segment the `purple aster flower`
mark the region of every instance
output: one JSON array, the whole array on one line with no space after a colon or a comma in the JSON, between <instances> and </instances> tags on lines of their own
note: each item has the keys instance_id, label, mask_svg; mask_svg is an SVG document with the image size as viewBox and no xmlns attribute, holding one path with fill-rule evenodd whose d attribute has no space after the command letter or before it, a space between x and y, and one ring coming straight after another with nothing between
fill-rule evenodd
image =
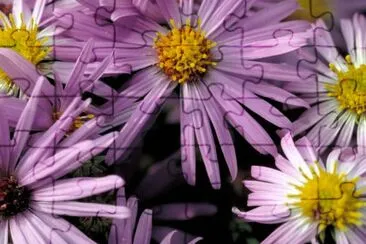
<instances>
[{"instance_id":1,"label":"purple aster flower","mask_svg":"<svg viewBox=\"0 0 366 244\"><path fill-rule=\"evenodd\" d=\"M192 244L197 242L203 238L196 237L181 230L173 228L157 221L185 221L201 216L211 216L215 214L217 210L216 206L208 203L188 202L170 203L156 204L150 208L144 209L141 214L139 211L139 202L146 205L147 201L159 202L159 197L178 187L183 185L184 181L183 175L179 165L180 154L176 153L160 162L153 163L145 176L138 185L132 192L138 197L131 196L126 200L125 188L121 188L117 195L117 205L126 206L131 210L131 218L123 220L121 219L114 219L109 236L109 244L130 244L134 243L145 244L149 244L152 239L160 243L184 244L188 243ZM137 166L131 165L135 169ZM153 225L153 221L158 222ZM128 188L129 193L132 190Z\"/></svg>"},{"instance_id":2,"label":"purple aster flower","mask_svg":"<svg viewBox=\"0 0 366 244\"><path fill-rule=\"evenodd\" d=\"M195 148L198 144L210 180L214 188L219 188L221 183L214 136L215 133L233 179L237 173L237 165L233 141L228 127L230 123L255 149L264 154L276 155L276 148L271 138L248 111L254 112L279 128L289 128L292 124L281 112L261 97L297 106L308 106L303 100L274 85L270 80L295 81L300 80L295 70L286 65L255 60L293 51L306 44L309 35L306 31L310 26L306 21L280 22L298 8L296 1L286 1L257 12L249 12L252 2L231 0L223 2L203 1L195 13L193 1L180 1L156 0L169 28L160 25L153 20L142 16L137 17L132 25L127 27L121 24L94 21L95 17L80 12L73 12L73 16L79 20L73 27L62 33L61 38L67 37L75 39L73 46L80 46L90 35L98 39L94 52L97 60L101 60L107 51L115 50L114 68L129 66L137 73L125 86L116 99L116 104L122 104L131 99L140 101L138 107L124 127L112 150L107 155L107 161L112 162L129 152L136 138L140 138L143 131L148 128L166 98L170 96L175 88L180 89L180 110L182 157L182 165L189 184L195 184ZM61 60L75 60L75 52L66 52L70 47L56 47L57 58ZM265 27L259 27L268 22L272 23ZM66 23L61 17L60 24Z\"/></svg>"},{"instance_id":3,"label":"purple aster flower","mask_svg":"<svg viewBox=\"0 0 366 244\"><path fill-rule=\"evenodd\" d=\"M72 7L76 8L76 3L72 1L60 1L50 2L46 0L13 0L6 1L4 6L5 13L0 10L0 48L7 48L15 51L24 58L37 67L37 71L54 79L53 69L58 70L59 74L63 71L68 75L69 70L73 67L75 60L70 62L66 61L61 62L54 59L56 50L53 46L58 45L65 45L70 42L62 37L57 39L53 38L71 26L60 24L53 15L53 11L60 8L68 9ZM25 91L21 90L11 79L6 72L0 69L0 92L15 96L22 97ZM98 62L89 66L98 65ZM77 51L80 53L82 47ZM63 78L64 75L59 78Z\"/></svg>"},{"instance_id":4,"label":"purple aster flower","mask_svg":"<svg viewBox=\"0 0 366 244\"><path fill-rule=\"evenodd\" d=\"M19 119L12 137L6 119L0 119L0 233L0 239L2 243L7 243L9 238L13 244L22 243L95 243L75 227L58 216L62 215L73 216L93 216L117 218L126 218L130 216L129 210L125 207L74 201L76 200L121 187L124 182L120 177L111 175L106 177L96 178L83 178L59 179L79 167L83 162L98 154L109 146L115 138L115 133L108 134L93 140L84 140L61 149L50 148L51 143L60 133L60 123L56 123L32 144L39 147L29 147L30 129L37 113L37 107L41 103L42 87L45 82L41 77L36 84L29 100ZM1 106L0 115L5 116ZM63 121L68 120L63 117Z\"/></svg>"},{"instance_id":5,"label":"purple aster flower","mask_svg":"<svg viewBox=\"0 0 366 244\"><path fill-rule=\"evenodd\" d=\"M42 16L45 8L46 0L40 0L34 1L34 4L30 5L26 2L22 0L15 0L6 2L8 8L12 9L11 14L3 13L0 9L0 47L12 49L28 60L30 62L38 66L39 69L45 71L49 69L48 64L41 62L50 58L51 48L53 39L51 38L55 33L55 26L50 24L41 23ZM18 96L22 96L22 91L17 87L3 70L0 70L0 92Z\"/></svg>"},{"instance_id":6,"label":"purple aster flower","mask_svg":"<svg viewBox=\"0 0 366 244\"><path fill-rule=\"evenodd\" d=\"M363 15L356 13L352 19L340 19L340 25L347 48L348 55L343 58L339 52L326 25L320 20L313 26L314 38L314 42L316 53L313 55L306 50L302 50L299 68L299 75L305 80L301 83L294 83L285 85L284 88L292 92L297 93L311 104L311 108L304 112L299 119L294 122L293 129L295 135L307 131L306 135L317 149L324 150L329 147L344 147L356 145L360 151L364 151L366 147L366 119L365 115L366 109L366 88L364 76L366 73L366 57L364 51L366 37L362 30L366 27L366 20Z\"/></svg>"},{"instance_id":7,"label":"purple aster flower","mask_svg":"<svg viewBox=\"0 0 366 244\"><path fill-rule=\"evenodd\" d=\"M329 154L325 163L318 157L311 144L305 137L294 143L290 134L286 134L280 143L286 158L278 155L275 162L278 170L267 167L257 166L252 166L251 174L254 180L245 180L243 184L253 192L248 195L248 205L257 207L244 213L235 208L233 210L239 217L247 221L269 224L284 223L261 243L305 243L309 242L316 243L324 243L326 229L332 228L332 235L337 243L362 243L365 237L365 211L366 203L363 197L365 192L364 184L366 179L364 175L366 170L364 166L366 158L364 154L356 154L336 149Z\"/></svg>"},{"instance_id":8,"label":"purple aster flower","mask_svg":"<svg viewBox=\"0 0 366 244\"><path fill-rule=\"evenodd\" d=\"M80 115L75 117L72 125L71 132L80 128L79 132L72 135L76 135L83 133L84 137L92 138L113 127L123 124L128 118L133 110L136 106L131 102L126 102L118 106L112 101L114 90L99 80L106 68L112 61L112 54L107 57L97 66L93 69L89 71L90 75L86 74L92 59L93 40L90 40L85 46L80 56L73 67L69 72L69 77L59 78L59 71L54 73L55 78L53 86L47 82L42 87L42 93L43 95L32 129L37 130L46 130L54 124L72 104L83 104L82 97L83 93L88 92L108 99L102 106L89 106L90 102L86 102ZM0 67L9 75L14 83L24 91L25 95L29 96L39 79L39 74L34 66L15 52L5 49L0 49ZM8 117L10 126L15 126L23 110L27 106L27 101L5 96L0 96L0 103ZM61 81L67 81L64 86ZM65 72L61 71L61 75ZM84 138L77 138L80 140Z\"/></svg>"}]
</instances>

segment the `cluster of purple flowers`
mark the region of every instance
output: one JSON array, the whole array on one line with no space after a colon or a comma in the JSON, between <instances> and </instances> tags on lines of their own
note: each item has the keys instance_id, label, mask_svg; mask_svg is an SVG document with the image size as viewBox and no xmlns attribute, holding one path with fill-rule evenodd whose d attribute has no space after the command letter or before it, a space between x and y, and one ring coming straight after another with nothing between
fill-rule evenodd
<instances>
[{"instance_id":1,"label":"cluster of purple flowers","mask_svg":"<svg viewBox=\"0 0 366 244\"><path fill-rule=\"evenodd\" d=\"M323 243L332 238L336 243L363 243L366 236L366 40L366 18L361 11L343 10L338 4L334 16L312 16L306 19L296 14L304 1L287 0L6 0L0 2L0 243L93 243L97 241L76 226L71 217L110 219L107 241L112 244L149 244L152 239L160 243L195 243L203 239L172 227L153 224L155 220L188 220L198 216L213 216L218 208L204 199L199 202L167 203L141 209L138 202L157 197L174 185L186 183L195 186L199 180L196 162L202 162L212 189L220 189L226 174L221 170L225 161L232 183L238 178L239 164L252 165L250 176L242 182L251 192L247 197L247 206L256 208L242 211L233 205L232 212L244 221L271 224L283 223L271 235L262 238L264 243ZM168 113L169 123L180 124L180 149L161 163L154 163L135 190L128 183L136 170L127 170L120 164L133 164L139 147L144 143L145 135L157 122L158 115ZM236 144L242 138L252 147L249 151L273 157L274 165L256 166L257 162L238 162ZM99 177L90 173L74 174L88 163L92 168L95 158L101 158L109 172ZM90 200L98 194L113 193L113 201L97 202ZM356 3L357 9L366 10L366 4ZM168 170L173 164L176 175Z\"/></svg>"}]
</instances>

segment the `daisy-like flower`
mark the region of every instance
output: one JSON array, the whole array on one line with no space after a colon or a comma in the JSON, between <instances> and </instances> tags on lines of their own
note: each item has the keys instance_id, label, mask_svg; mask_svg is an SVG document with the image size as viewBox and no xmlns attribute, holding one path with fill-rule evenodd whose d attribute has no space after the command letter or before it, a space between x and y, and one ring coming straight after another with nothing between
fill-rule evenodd
<instances>
[{"instance_id":1,"label":"daisy-like flower","mask_svg":"<svg viewBox=\"0 0 366 244\"><path fill-rule=\"evenodd\" d=\"M75 131L80 128L83 131L88 130L88 137L92 138L113 127L123 124L129 117L131 113L136 106L131 102L118 105L113 103L112 99L115 95L113 89L98 80L104 73L107 66L111 63L113 58L112 54L107 57L98 65L87 73L88 64L92 61L93 40L90 40L85 46L78 59L67 77L60 78L57 69L54 74L55 78L54 82L55 86L47 83L42 86L42 103L39 104L40 109L37 109L37 114L32 129L44 131L54 124L72 104L83 104L82 95L86 92L108 99L103 105L97 106L87 105L82 112L80 116L75 117L70 132ZM16 85L22 89L27 96L30 96L39 78L39 74L34 66L15 52L7 49L0 48L0 68L5 71ZM28 101L6 96L0 96L0 104L4 109L8 117L10 126L15 126L24 108L25 108ZM61 81L67 81L64 86ZM61 77L65 72L61 71Z\"/></svg>"},{"instance_id":2,"label":"daisy-like flower","mask_svg":"<svg viewBox=\"0 0 366 244\"><path fill-rule=\"evenodd\" d=\"M41 65L41 62L49 58L51 50L52 36L54 33L53 25L46 28L39 29L42 16L45 6L47 0L37 0L31 8L24 0L14 0L7 4L5 10L12 8L11 13L7 14L0 10L0 48L8 48L14 50L30 62L42 69L46 69L47 67ZM17 96L22 95L22 91L16 86L4 71L0 69L0 90L1 92Z\"/></svg>"},{"instance_id":3,"label":"daisy-like flower","mask_svg":"<svg viewBox=\"0 0 366 244\"><path fill-rule=\"evenodd\" d=\"M12 137L6 119L0 120L0 209L0 243L7 243L10 239L13 244L22 243L95 243L73 226L57 215L78 216L93 216L119 218L127 218L130 214L127 207L74 201L90 196L121 187L124 183L121 178L113 175L100 178L83 178L59 179L77 168L85 161L105 150L115 139L115 133L108 134L93 140L84 140L58 150L52 148L52 141L62 133L60 126L68 118L64 118L55 124L34 142L30 144L30 129L35 118L37 107L42 96L41 88L45 81L41 78L37 83L29 100L17 124ZM4 113L0 107L0 114L3 119ZM29 145L36 145L34 148Z\"/></svg>"},{"instance_id":4,"label":"daisy-like flower","mask_svg":"<svg viewBox=\"0 0 366 244\"><path fill-rule=\"evenodd\" d=\"M183 1L156 0L168 28L142 16L136 18L134 24L130 27L114 24L113 28L100 28L96 25L92 34L99 37L99 46L93 51L98 59L102 58L109 46L115 50L115 66L129 65L137 73L127 84L116 100L118 104L130 99L141 100L138 107L124 127L112 150L107 155L107 160L111 163L130 150L133 142L148 128L147 123L151 121L158 112L160 106L175 88L180 89L180 100L182 163L184 174L190 184L195 184L195 148L198 144L210 181L214 188L219 188L221 183L214 136L216 134L233 179L237 175L237 163L232 138L228 127L229 123L261 153L276 154L276 148L271 138L247 110L256 113L273 124L282 128L289 128L291 123L283 114L261 97L266 97L273 100L298 106L308 106L304 101L273 85L270 80L278 80L297 81L296 69L290 69L285 65L254 60L293 51L306 44L308 23L303 21L280 22L298 8L296 1L284 1L268 9L264 9L249 16L245 15L253 2L242 0L214 1L208 0L202 1L197 12L193 11L194 1ZM85 33L84 26L91 28L90 17L79 12L72 12L79 23L62 34L71 37L78 32L76 40L81 41L92 33ZM60 49L59 54L60 61L71 56Z\"/></svg>"},{"instance_id":5,"label":"daisy-like flower","mask_svg":"<svg viewBox=\"0 0 366 244\"><path fill-rule=\"evenodd\" d=\"M339 52L326 25L320 20L313 26L314 40L316 55L312 56L305 50L301 55L304 62L300 61L299 75L305 80L301 83L294 83L285 85L284 88L292 92L297 93L311 104L311 108L304 112L299 119L294 122L293 126L294 134L296 135L305 131L308 131L306 135L316 148L320 150L324 150L329 147L344 147L357 145L360 151L365 151L366 145L366 55L364 50L366 41L366 36L363 31L366 26L366 20L363 15L356 13L352 19L340 19L340 25L346 44L348 53L344 58Z\"/></svg>"},{"instance_id":6,"label":"daisy-like flower","mask_svg":"<svg viewBox=\"0 0 366 244\"><path fill-rule=\"evenodd\" d=\"M363 243L366 229L365 218L366 202L364 198L366 177L362 177L366 171L365 164L366 156L362 154L349 154L337 149L330 153L325 163L318 157L309 141L305 137L294 143L289 133L281 140L281 146L286 157L276 156L276 165L279 170L260 166L252 166L251 174L254 180L245 180L243 184L253 192L248 195L248 206L257 206L248 212L240 212L237 208L233 209L234 213L245 220L267 224L273 224L284 223L261 243L304 243L308 242L317 243L325 240L325 229L330 230L335 241L340 244L353 243Z\"/></svg>"}]
</instances>

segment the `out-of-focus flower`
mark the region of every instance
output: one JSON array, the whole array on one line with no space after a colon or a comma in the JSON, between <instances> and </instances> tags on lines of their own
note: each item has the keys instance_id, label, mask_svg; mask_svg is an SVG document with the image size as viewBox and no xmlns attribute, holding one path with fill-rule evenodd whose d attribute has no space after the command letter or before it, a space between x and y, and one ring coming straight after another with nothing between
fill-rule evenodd
<instances>
[{"instance_id":1,"label":"out-of-focus flower","mask_svg":"<svg viewBox=\"0 0 366 244\"><path fill-rule=\"evenodd\" d=\"M241 212L234 207L233 212L245 220L267 224L284 223L261 243L304 243L309 242L318 243L319 239L324 243L326 229L332 228L332 235L337 243L363 243L365 228L364 222L366 202L364 198L365 190L364 185L366 180L363 176L366 170L365 165L366 158L365 154L341 154L341 149L336 149L329 154L325 164L317 155L310 143L305 137L297 141L295 146L290 134L286 134L280 143L286 157L276 156L276 165L279 170L258 166L252 166L252 177L256 180L246 180L242 183L253 192L248 197L248 206L256 206L256 208L246 212Z\"/></svg>"},{"instance_id":2,"label":"out-of-focus flower","mask_svg":"<svg viewBox=\"0 0 366 244\"><path fill-rule=\"evenodd\" d=\"M159 197L170 191L174 191L174 188L180 186L185 182L179 165L180 153L176 153L161 162L155 163L149 168L147 173L138 185L135 190L128 189L133 195L126 200L126 196L125 189L120 189L117 195L117 205L126 206L131 209L131 218L124 220L114 220L112 224L109 239L109 244L130 244L134 243L149 244L152 239L159 243L184 244L189 243L194 244L203 238L193 236L181 230L176 229L169 226L162 221L181 221L190 220L196 217L203 216L211 216L215 214L217 210L216 206L205 202L183 202L158 204L151 207L151 209L139 209L139 202L146 206L146 201L159 202ZM153 224L153 221L158 223Z\"/></svg>"},{"instance_id":3,"label":"out-of-focus flower","mask_svg":"<svg viewBox=\"0 0 366 244\"><path fill-rule=\"evenodd\" d=\"M54 125L35 141L34 148L29 148L30 129L37 113L37 107L41 101L44 79L40 78L36 84L29 100L19 119L13 134L11 134L6 118L0 120L0 216L0 236L2 242L7 243L9 238L13 244L28 243L86 243L95 243L71 224L59 217L59 215L76 216L95 216L113 218L126 218L130 216L130 212L126 207L75 201L84 198L121 187L124 183L120 177L111 175L106 177L96 178L85 178L59 179L79 167L85 161L105 150L115 139L116 133L111 133L93 140L84 140L69 146L56 150L51 147L52 141L62 133L61 122ZM4 118L3 108L0 106L0 116Z\"/></svg>"},{"instance_id":4,"label":"out-of-focus flower","mask_svg":"<svg viewBox=\"0 0 366 244\"><path fill-rule=\"evenodd\" d=\"M301 50L298 68L299 76L305 80L301 83L295 83L287 84L283 87L291 92L297 93L301 97L308 101L312 107L306 111L294 122L293 127L295 135L308 130L306 135L317 149L324 150L330 146L343 147L357 145L360 151L366 150L366 119L365 115L366 109L366 87L365 83L366 67L366 55L364 49L365 48L366 36L363 31L366 26L366 20L363 15L356 13L352 19L344 19L340 20L341 29L347 45L347 50L348 54L345 58L339 53L325 24L320 20L313 26L315 55L311 55L307 50Z\"/></svg>"},{"instance_id":5,"label":"out-of-focus flower","mask_svg":"<svg viewBox=\"0 0 366 244\"><path fill-rule=\"evenodd\" d=\"M292 14L289 18L290 19L303 19L311 21L315 21L319 18L324 18L328 20L331 20L333 15L332 10L333 4L333 0L297 0L297 1L301 7ZM259 0L254 3L254 6L259 7L257 8L269 7L282 1L283 0Z\"/></svg>"},{"instance_id":6,"label":"out-of-focus flower","mask_svg":"<svg viewBox=\"0 0 366 244\"><path fill-rule=\"evenodd\" d=\"M116 141L116 150L109 150L106 161L113 162L128 151L135 139L140 137L159 110L160 106L176 87L180 89L180 100L182 164L188 182L194 185L196 181L195 164L195 146L199 147L211 183L214 188L219 188L221 184L214 135L216 134L233 179L237 176L237 165L234 147L228 124L232 125L256 149L262 153L276 154L276 147L268 134L250 114L248 110L254 112L278 127L289 128L291 123L282 113L261 97L297 106L308 106L304 101L273 85L270 80L297 81L296 69L288 69L287 65L269 63L254 60L281 54L295 50L306 44L309 35L305 31L311 26L305 21L280 22L298 8L296 1L285 1L271 7L271 11L265 9L248 17L244 14L252 6L250 1L203 1L196 14L193 10L193 1L174 1L160 0L156 2L169 26L168 29L151 20L142 16L136 18L133 25L127 27L115 24L112 28L93 28L93 33L85 33L83 26L90 26L90 17L79 12L73 13L80 23L62 34L70 37L78 32L76 40L83 41L84 36L98 36L100 41L94 52L98 60L102 58L109 46L115 50L115 67L129 66L138 73L128 82L116 100L119 104L129 99L141 99L138 107L121 131L121 135ZM60 59L67 58L62 56L66 52L60 51ZM263 24L270 21L270 25L262 28Z\"/></svg>"}]
</instances>

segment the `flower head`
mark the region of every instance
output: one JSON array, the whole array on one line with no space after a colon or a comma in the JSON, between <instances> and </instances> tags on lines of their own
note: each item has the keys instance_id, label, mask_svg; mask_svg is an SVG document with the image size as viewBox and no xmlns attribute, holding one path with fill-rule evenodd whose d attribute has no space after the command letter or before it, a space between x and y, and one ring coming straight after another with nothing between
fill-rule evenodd
<instances>
[{"instance_id":1,"label":"flower head","mask_svg":"<svg viewBox=\"0 0 366 244\"><path fill-rule=\"evenodd\" d=\"M252 176L255 180L245 180L243 184L253 192L248 197L248 206L258 207L246 212L240 212L237 208L233 210L238 216L248 221L270 224L279 223L284 223L262 242L265 243L287 243L291 240L297 243L304 243L310 241L315 241L318 237L324 241L325 235L325 229L331 228L337 243L343 243L339 240L345 240L357 242L362 239L362 235L357 234L365 231L364 214L366 207L364 181L366 180L363 176L365 172L363 165L366 159L366 155L350 153L348 149L343 152L339 149L332 151L329 155L325 164L315 152L309 141L305 137L294 143L289 133L282 138L281 145L286 158L280 155L276 156L276 165L278 169L258 166L252 166Z\"/></svg>"},{"instance_id":2,"label":"flower head","mask_svg":"<svg viewBox=\"0 0 366 244\"><path fill-rule=\"evenodd\" d=\"M196 166L195 146L199 148L211 183L214 188L219 188L221 184L215 141L216 134L233 179L237 176L237 166L234 146L228 125L234 127L255 149L264 154L276 154L276 148L271 138L247 110L250 110L277 126L288 129L291 123L280 111L260 97L265 97L296 106L308 106L304 101L274 85L271 80L286 80L291 82L296 80L296 69L286 69L290 66L255 60L293 51L306 44L309 34L305 31L311 26L305 21L280 22L298 8L296 1L285 1L271 7L271 11L264 9L257 12L251 9L253 2L232 0L216 2L204 1L196 5L183 1L159 0L155 2L159 8L167 26L160 25L155 20L138 15L131 26L114 24L119 28L94 28L93 34L99 36L105 42L102 49L96 48L95 53L97 59L102 59L108 43L115 48L115 68L129 66L137 73L123 87L116 100L120 103L130 99L138 101L138 106L122 129L120 137L116 141L115 148L110 150L107 155L107 161L114 162L130 151L132 145L152 123L164 102L175 90L179 90L181 131L182 165L189 184L195 184ZM82 21L61 35L70 36L75 32L86 34L78 36L77 42L90 35L80 27L90 24L92 16L76 12L74 16L79 16ZM64 52L59 52L61 60L67 58ZM269 20L272 25L260 27ZM232 16L243 16L238 19ZM248 11L252 14L245 15Z\"/></svg>"},{"instance_id":3,"label":"flower head","mask_svg":"<svg viewBox=\"0 0 366 244\"><path fill-rule=\"evenodd\" d=\"M343 36L346 41L347 51L348 53L344 58L339 52L326 25L319 19L313 27L316 55L320 57L311 65L305 66L299 66L299 74L304 80L302 84L297 84L285 85L284 88L292 92L297 93L312 105L310 109L306 111L294 122L293 127L295 135L303 132L308 131L306 135L316 148L322 151L330 147L344 147L356 145L363 151L365 147L366 111L366 57L364 51L364 41L366 37L362 30L366 25L366 20L363 15L356 13L352 19L341 19L340 23ZM306 50L301 50L301 58L308 60L316 58Z\"/></svg>"},{"instance_id":4,"label":"flower head","mask_svg":"<svg viewBox=\"0 0 366 244\"><path fill-rule=\"evenodd\" d=\"M30 142L30 132L37 113L38 105L42 103L42 87L47 82L41 76L36 83L28 102L21 115L15 127L14 133L10 133L7 119L0 120L0 223L0 230L3 240L7 240L9 236L12 243L31 243L35 240L46 243L52 242L63 243L94 243L75 227L56 215L81 216L94 216L118 218L129 218L129 210L125 207L74 201L90 196L121 187L124 182L120 177L112 175L100 178L84 177L59 179L80 166L85 161L105 150L115 139L116 133L111 133L92 140L80 140L76 143L64 143L62 148L53 147L54 141L60 140L72 123L65 115L36 139ZM4 119L5 113L1 106L0 115ZM70 106L68 110L74 110L75 103L74 107ZM82 111L75 110L76 115ZM83 137L82 132L77 135Z\"/></svg>"},{"instance_id":5,"label":"flower head","mask_svg":"<svg viewBox=\"0 0 366 244\"><path fill-rule=\"evenodd\" d=\"M8 48L15 51L34 65L38 65L48 57L51 51L49 36L53 33L48 29L40 30L39 27L46 1L42 0L37 0L32 8L25 2L21 0L14 0L11 4L5 5L8 7L3 10L12 9L11 13L5 13L0 10L0 48ZM15 95L22 94L17 85L13 83L7 73L0 69L0 91L4 93Z\"/></svg>"}]
</instances>

